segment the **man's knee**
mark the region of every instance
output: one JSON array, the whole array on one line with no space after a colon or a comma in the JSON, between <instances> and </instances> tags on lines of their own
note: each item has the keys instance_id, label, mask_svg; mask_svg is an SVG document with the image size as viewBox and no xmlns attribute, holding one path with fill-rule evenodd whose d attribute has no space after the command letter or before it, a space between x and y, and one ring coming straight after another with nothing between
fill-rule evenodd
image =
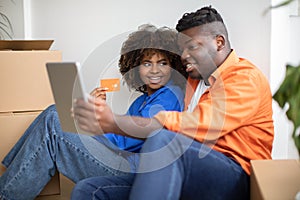
<instances>
[{"instance_id":1,"label":"man's knee","mask_svg":"<svg viewBox=\"0 0 300 200\"><path fill-rule=\"evenodd\" d=\"M146 149L151 148L151 151L157 150L165 146L171 142L169 141L172 141L176 135L176 133L170 131L165 129L160 129L162 130L152 132L148 137L145 142L143 146L145 150Z\"/></svg>"},{"instance_id":2,"label":"man's knee","mask_svg":"<svg viewBox=\"0 0 300 200\"><path fill-rule=\"evenodd\" d=\"M185 148L189 146L190 146L193 141L192 139L180 133L173 132L166 129L162 129L154 132L149 135L149 136L146 140L143 146L142 152L151 152L156 151L165 147L172 148L170 149L176 148L174 149L181 148Z\"/></svg>"},{"instance_id":3,"label":"man's knee","mask_svg":"<svg viewBox=\"0 0 300 200\"><path fill-rule=\"evenodd\" d=\"M91 199L92 195L91 187L90 186L86 180L82 180L78 182L77 182L73 189L72 190L71 196L71 200L86 199Z\"/></svg>"},{"instance_id":4,"label":"man's knee","mask_svg":"<svg viewBox=\"0 0 300 200\"><path fill-rule=\"evenodd\" d=\"M86 199L108 199L115 200L124 199L128 199L130 191L134 176L131 174L130 176L126 176L122 177L114 176L108 177L110 176L104 177L93 177L81 180L82 181L77 182L72 191L71 200Z\"/></svg>"}]
</instances>

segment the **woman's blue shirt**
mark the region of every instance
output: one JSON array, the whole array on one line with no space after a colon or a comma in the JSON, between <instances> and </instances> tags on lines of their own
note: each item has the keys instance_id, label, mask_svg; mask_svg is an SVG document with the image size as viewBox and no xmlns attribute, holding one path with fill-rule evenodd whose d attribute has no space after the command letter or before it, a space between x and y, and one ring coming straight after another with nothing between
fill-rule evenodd
<instances>
[{"instance_id":1,"label":"woman's blue shirt","mask_svg":"<svg viewBox=\"0 0 300 200\"><path fill-rule=\"evenodd\" d=\"M126 115L135 116L139 116L143 117L150 118L157 114L160 111L182 111L184 107L184 96L183 92L180 87L176 86L170 81L165 86L156 91L156 92L149 96L145 93L137 98L131 105L127 111ZM139 139L136 139L111 133L108 133L104 135L115 145L122 150L133 152L139 152L141 148L144 141Z\"/></svg>"}]
</instances>

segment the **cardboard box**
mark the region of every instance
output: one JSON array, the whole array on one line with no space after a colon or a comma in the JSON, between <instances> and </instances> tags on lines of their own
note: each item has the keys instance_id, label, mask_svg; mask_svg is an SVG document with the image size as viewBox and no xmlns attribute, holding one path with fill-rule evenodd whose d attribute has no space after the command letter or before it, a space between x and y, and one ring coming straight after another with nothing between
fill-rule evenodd
<instances>
[{"instance_id":1,"label":"cardboard box","mask_svg":"<svg viewBox=\"0 0 300 200\"><path fill-rule=\"evenodd\" d=\"M1 126L0 139L1 143L0 148L0 160L2 161L5 156L21 136L27 128L37 116L41 112L23 112L19 113L0 113L0 128ZM47 185L43 190L40 195L45 195L60 194L60 185L59 174L56 174ZM5 170L5 166L4 168L1 164L1 169L0 174L2 174Z\"/></svg>"},{"instance_id":2,"label":"cardboard box","mask_svg":"<svg viewBox=\"0 0 300 200\"><path fill-rule=\"evenodd\" d=\"M250 178L251 184L251 200L294 200L297 193L300 192L300 160L251 160L251 170L252 170Z\"/></svg>"},{"instance_id":3,"label":"cardboard box","mask_svg":"<svg viewBox=\"0 0 300 200\"><path fill-rule=\"evenodd\" d=\"M57 62L61 61L62 57L61 51L36 50L36 48L41 49L47 49L51 45L53 41L13 41L3 42L3 40L0 44L5 49L11 48L12 50L0 50L0 91L1 95L0 104L0 158L1 162L4 157L23 134L24 132L40 112L50 105L54 103L53 97L46 69L46 62ZM60 194L60 185L59 174L56 174L47 185L41 193L43 195ZM0 175L5 171L5 167L0 164ZM15 51L12 49L22 49L22 51Z\"/></svg>"},{"instance_id":4,"label":"cardboard box","mask_svg":"<svg viewBox=\"0 0 300 200\"><path fill-rule=\"evenodd\" d=\"M54 102L45 64L47 62L52 62L61 61L62 56L60 51L46 51L40 50L38 51L0 51L0 91L1 95L0 106L0 112L11 112L22 111L43 110L49 105L54 103Z\"/></svg>"},{"instance_id":5,"label":"cardboard box","mask_svg":"<svg viewBox=\"0 0 300 200\"><path fill-rule=\"evenodd\" d=\"M0 139L1 143L0 148L0 160L2 161L5 156L23 134L27 128L37 116L41 111L37 112L31 112L9 113L1 113L0 111L0 128L1 126Z\"/></svg>"},{"instance_id":6,"label":"cardboard box","mask_svg":"<svg viewBox=\"0 0 300 200\"><path fill-rule=\"evenodd\" d=\"M60 182L60 178L59 173L55 173L55 174L47 184L44 188L39 195L39 196L50 195L59 195L61 193Z\"/></svg>"}]
</instances>

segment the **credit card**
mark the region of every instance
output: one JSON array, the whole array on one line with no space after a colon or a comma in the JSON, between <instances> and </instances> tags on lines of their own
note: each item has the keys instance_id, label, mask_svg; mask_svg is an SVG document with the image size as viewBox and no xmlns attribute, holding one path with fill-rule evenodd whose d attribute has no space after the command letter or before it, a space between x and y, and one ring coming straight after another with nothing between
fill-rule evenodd
<instances>
[{"instance_id":1,"label":"credit card","mask_svg":"<svg viewBox=\"0 0 300 200\"><path fill-rule=\"evenodd\" d=\"M100 86L103 88L107 88L107 92L118 91L120 90L120 79L118 78L110 78L108 79L104 79L100 80Z\"/></svg>"}]
</instances>

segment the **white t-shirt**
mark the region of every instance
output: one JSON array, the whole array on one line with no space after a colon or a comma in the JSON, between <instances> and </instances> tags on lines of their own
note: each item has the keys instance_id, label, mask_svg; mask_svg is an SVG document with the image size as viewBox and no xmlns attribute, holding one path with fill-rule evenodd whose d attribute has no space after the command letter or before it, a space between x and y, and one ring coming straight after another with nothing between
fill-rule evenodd
<instances>
[{"instance_id":1,"label":"white t-shirt","mask_svg":"<svg viewBox=\"0 0 300 200\"><path fill-rule=\"evenodd\" d=\"M208 87L209 89L209 86L206 86L204 80L200 80L200 82L198 84L194 94L187 109L188 112L193 112L194 109L198 103L200 98L204 92L205 92Z\"/></svg>"}]
</instances>

